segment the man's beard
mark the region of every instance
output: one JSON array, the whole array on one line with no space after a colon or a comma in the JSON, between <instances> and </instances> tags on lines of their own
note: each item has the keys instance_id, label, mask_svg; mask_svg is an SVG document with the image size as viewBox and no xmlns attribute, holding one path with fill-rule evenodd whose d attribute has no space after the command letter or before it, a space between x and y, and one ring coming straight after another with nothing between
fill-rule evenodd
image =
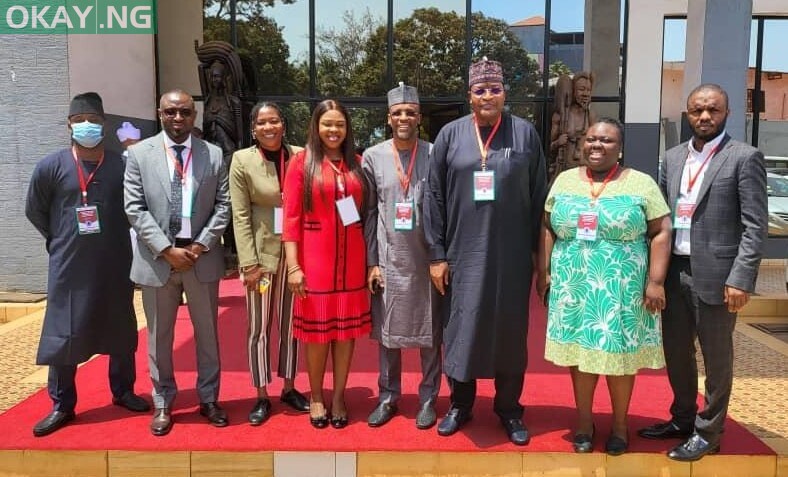
<instances>
[{"instance_id":1,"label":"man's beard","mask_svg":"<svg viewBox=\"0 0 788 477\"><path fill-rule=\"evenodd\" d=\"M727 117L718 123L716 129L712 130L707 133L703 133L699 132L697 128L693 128L693 132L695 137L705 142L713 139L718 136L721 132L725 130L727 119Z\"/></svg>"}]
</instances>

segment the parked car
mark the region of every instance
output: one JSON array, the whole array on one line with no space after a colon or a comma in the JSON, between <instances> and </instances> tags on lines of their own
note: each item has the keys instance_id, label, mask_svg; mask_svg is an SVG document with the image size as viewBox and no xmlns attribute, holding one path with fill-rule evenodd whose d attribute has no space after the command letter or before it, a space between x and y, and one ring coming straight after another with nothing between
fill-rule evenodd
<instances>
[{"instance_id":1,"label":"parked car","mask_svg":"<svg viewBox=\"0 0 788 477\"><path fill-rule=\"evenodd\" d=\"M769 216L769 235L788 236L788 178L772 172L767 172L768 218Z\"/></svg>"}]
</instances>

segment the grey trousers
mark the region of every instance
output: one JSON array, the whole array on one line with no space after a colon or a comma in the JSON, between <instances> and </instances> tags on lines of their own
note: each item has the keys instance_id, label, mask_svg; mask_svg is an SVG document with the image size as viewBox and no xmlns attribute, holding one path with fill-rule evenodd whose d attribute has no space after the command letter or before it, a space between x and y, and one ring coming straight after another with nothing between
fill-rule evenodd
<instances>
[{"instance_id":1,"label":"grey trousers","mask_svg":"<svg viewBox=\"0 0 788 477\"><path fill-rule=\"evenodd\" d=\"M196 345L197 367L196 389L201 403L218 401L220 378L220 367L217 329L218 307L218 281L205 283L198 281L193 268L185 272L173 272L165 285L160 287L142 286L143 305L147 322L148 358L151 379L153 384L152 399L155 408L171 407L177 391L177 387L174 374L173 353L174 330L177 311L182 294L185 290Z\"/></svg>"},{"instance_id":2,"label":"grey trousers","mask_svg":"<svg viewBox=\"0 0 788 477\"><path fill-rule=\"evenodd\" d=\"M697 433L710 442L718 442L727 413L733 381L733 334L737 315L728 311L726 305L711 305L703 302L693 290L692 272L689 259L673 255L665 284L666 296L666 307L663 313L663 343L669 380L674 394L674 399L670 409L674 421L681 426L694 427ZM698 412L697 400L698 382L695 341L696 336L699 342L706 372L705 387L705 408Z\"/></svg>"},{"instance_id":3,"label":"grey trousers","mask_svg":"<svg viewBox=\"0 0 788 477\"><path fill-rule=\"evenodd\" d=\"M401 396L402 348L388 348L380 344L379 349L379 377L378 381L379 391L379 401L391 404L395 404ZM429 348L419 348L421 363L422 378L419 387L419 400L422 405L428 402L434 403L439 392L441 377L441 352L440 345Z\"/></svg>"}]
</instances>

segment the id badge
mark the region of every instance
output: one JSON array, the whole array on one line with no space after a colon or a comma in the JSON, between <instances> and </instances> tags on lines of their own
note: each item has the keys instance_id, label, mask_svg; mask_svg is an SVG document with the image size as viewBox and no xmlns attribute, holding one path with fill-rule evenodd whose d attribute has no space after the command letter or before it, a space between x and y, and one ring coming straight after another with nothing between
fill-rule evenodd
<instances>
[{"instance_id":1,"label":"id badge","mask_svg":"<svg viewBox=\"0 0 788 477\"><path fill-rule=\"evenodd\" d=\"M474 171L473 178L474 184L474 201L491 201L495 200L495 190L494 171Z\"/></svg>"},{"instance_id":2,"label":"id badge","mask_svg":"<svg viewBox=\"0 0 788 477\"><path fill-rule=\"evenodd\" d=\"M182 218L192 218L193 193L193 181L189 178L182 187Z\"/></svg>"},{"instance_id":3,"label":"id badge","mask_svg":"<svg viewBox=\"0 0 788 477\"><path fill-rule=\"evenodd\" d=\"M336 201L336 206L342 222L344 226L347 226L360 221L360 216L352 197L346 197Z\"/></svg>"},{"instance_id":4,"label":"id badge","mask_svg":"<svg viewBox=\"0 0 788 477\"><path fill-rule=\"evenodd\" d=\"M584 212L581 212L578 216L576 238L577 240L595 241L597 236L598 220L598 214L594 211L588 211Z\"/></svg>"},{"instance_id":5,"label":"id badge","mask_svg":"<svg viewBox=\"0 0 788 477\"><path fill-rule=\"evenodd\" d=\"M282 234L283 230L283 207L274 207L274 234Z\"/></svg>"},{"instance_id":6,"label":"id badge","mask_svg":"<svg viewBox=\"0 0 788 477\"><path fill-rule=\"evenodd\" d=\"M78 233L81 235L101 233L101 231L98 211L97 206L93 205L89 206L76 207L76 217L78 228Z\"/></svg>"},{"instance_id":7,"label":"id badge","mask_svg":"<svg viewBox=\"0 0 788 477\"><path fill-rule=\"evenodd\" d=\"M412 200L407 202L395 202L395 209L394 230L408 231L413 230L414 219L413 221L414 213L414 208Z\"/></svg>"},{"instance_id":8,"label":"id badge","mask_svg":"<svg viewBox=\"0 0 788 477\"><path fill-rule=\"evenodd\" d=\"M687 230L691 229L692 218L696 204L686 199L678 199L677 202L674 217L674 223L673 225L675 229L682 229Z\"/></svg>"}]
</instances>

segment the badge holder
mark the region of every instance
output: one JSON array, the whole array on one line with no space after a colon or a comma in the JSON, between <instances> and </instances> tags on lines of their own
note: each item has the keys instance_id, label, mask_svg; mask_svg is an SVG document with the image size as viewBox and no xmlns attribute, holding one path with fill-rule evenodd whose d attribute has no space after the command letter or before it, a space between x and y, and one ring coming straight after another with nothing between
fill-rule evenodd
<instances>
[{"instance_id":1,"label":"badge holder","mask_svg":"<svg viewBox=\"0 0 788 477\"><path fill-rule=\"evenodd\" d=\"M394 206L395 207L394 230L401 231L412 231L414 227L414 204L412 200L410 201L400 202L396 202Z\"/></svg>"},{"instance_id":2,"label":"badge holder","mask_svg":"<svg viewBox=\"0 0 788 477\"><path fill-rule=\"evenodd\" d=\"M588 211L579 213L577 223L576 240L595 241L597 237L598 221L598 213L595 211Z\"/></svg>"},{"instance_id":3,"label":"badge holder","mask_svg":"<svg viewBox=\"0 0 788 477\"><path fill-rule=\"evenodd\" d=\"M474 201L480 202L481 201L491 201L495 200L495 188L494 171L488 171L474 171L473 175L474 187L473 189L474 193Z\"/></svg>"},{"instance_id":4,"label":"badge holder","mask_svg":"<svg viewBox=\"0 0 788 477\"><path fill-rule=\"evenodd\" d=\"M96 234L101 232L100 220L97 206L93 205L86 205L79 207L75 207L78 232L81 235Z\"/></svg>"}]
</instances>

